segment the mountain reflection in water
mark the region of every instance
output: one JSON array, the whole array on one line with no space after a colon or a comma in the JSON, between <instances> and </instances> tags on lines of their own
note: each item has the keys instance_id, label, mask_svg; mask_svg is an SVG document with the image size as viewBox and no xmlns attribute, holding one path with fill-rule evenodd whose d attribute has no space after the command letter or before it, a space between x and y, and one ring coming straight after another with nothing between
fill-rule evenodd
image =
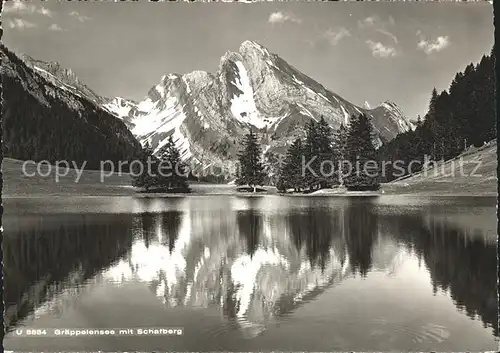
<instances>
[{"instance_id":1,"label":"mountain reflection in water","mask_svg":"<svg viewBox=\"0 0 500 353\"><path fill-rule=\"evenodd\" d=\"M227 329L238 329L247 339L263 334L270 325L287 319L300 307L318 298L326 291L350 278L366 278L379 272L391 277L408 261L418 260L419 271L429 273L433 290L448 293L456 308L474 320L478 318L498 336L496 289L496 243L485 238L481 231L468 231L440 218L424 207L403 212L399 205L396 211L365 198L332 202L323 198L226 197L215 200L186 198L157 200L142 199L142 212L131 214L72 214L26 215L19 219L12 217L5 228L4 251L6 326L10 331L24 321L29 321L48 313L55 317L77 302L82 291L91 291L104 283L120 286L130 283L144 283L167 308L216 308L228 322ZM158 212L147 212L152 203Z\"/></svg>"}]
</instances>

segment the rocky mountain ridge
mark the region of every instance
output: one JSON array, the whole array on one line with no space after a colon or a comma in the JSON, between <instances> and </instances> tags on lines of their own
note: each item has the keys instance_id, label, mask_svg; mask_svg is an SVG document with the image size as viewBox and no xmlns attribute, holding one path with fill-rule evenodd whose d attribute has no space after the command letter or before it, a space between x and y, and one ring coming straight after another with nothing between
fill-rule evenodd
<instances>
[{"instance_id":1,"label":"rocky mountain ridge","mask_svg":"<svg viewBox=\"0 0 500 353\"><path fill-rule=\"evenodd\" d=\"M395 103L387 101L374 108L367 104L360 108L327 89L321 84L305 75L278 56L254 41L244 41L236 52L227 51L222 57L216 72L195 71L185 74L167 73L149 91L144 99L138 102L121 97L108 98L98 95L83 83L71 70L62 68L58 63L36 60L28 56L23 56L24 62L44 78L63 90L88 100L121 119L141 144L149 143L156 153L165 144L171 134L184 159L205 166L229 166L235 161L241 138L251 128L258 133L264 152L284 153L288 145L297 137L303 137L306 123L324 117L333 129L337 129L342 124L347 124L351 116L366 113L372 121L375 134L374 143L378 145L393 138L399 133L413 128L413 123L409 121Z\"/></svg>"}]
</instances>

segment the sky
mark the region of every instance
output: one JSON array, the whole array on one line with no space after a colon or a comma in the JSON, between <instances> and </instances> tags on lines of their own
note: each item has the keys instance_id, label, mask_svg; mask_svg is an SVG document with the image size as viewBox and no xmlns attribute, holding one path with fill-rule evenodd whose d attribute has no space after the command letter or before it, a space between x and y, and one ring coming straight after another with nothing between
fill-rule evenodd
<instances>
[{"instance_id":1,"label":"sky","mask_svg":"<svg viewBox=\"0 0 500 353\"><path fill-rule=\"evenodd\" d=\"M165 73L183 74L197 69L216 73L221 57L228 51L236 51L244 40L256 41L332 91L360 107L366 100L373 108L385 100L395 101L411 120L426 113L433 86L440 91L448 88L455 74L491 51L494 41L493 8L490 3L454 2L411 3L403 2L265 2L249 4L242 3L128 2L95 2L39 1L30 2L8 1L2 13L4 34L2 40L6 46L18 54L25 53L39 60L56 61L66 68L71 68L84 83L97 93L107 97L119 96L140 101Z\"/></svg>"}]
</instances>

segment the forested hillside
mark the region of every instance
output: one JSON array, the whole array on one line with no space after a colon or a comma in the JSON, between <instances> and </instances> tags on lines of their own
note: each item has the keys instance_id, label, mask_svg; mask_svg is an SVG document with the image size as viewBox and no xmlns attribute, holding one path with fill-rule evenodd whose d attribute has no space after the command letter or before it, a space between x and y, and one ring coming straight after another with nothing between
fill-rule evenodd
<instances>
[{"instance_id":1,"label":"forested hillside","mask_svg":"<svg viewBox=\"0 0 500 353\"><path fill-rule=\"evenodd\" d=\"M455 157L472 145L478 147L496 138L495 96L494 57L492 52L490 56L484 55L477 65L469 64L464 71L457 73L448 90L438 93L435 88L432 92L428 111L422 120L419 116L416 129L400 134L394 139L384 144L379 150L379 159L385 161L391 161L402 160L406 167L412 161L424 161L425 155L431 160L445 160ZM395 178L393 169L387 173L387 182ZM419 163L413 163L412 173L420 170Z\"/></svg>"},{"instance_id":2,"label":"forested hillside","mask_svg":"<svg viewBox=\"0 0 500 353\"><path fill-rule=\"evenodd\" d=\"M3 88L3 104L2 119L4 156L24 160L46 160L53 162L60 160L74 161L80 164L87 160L86 169L98 169L101 161L110 160L114 161L129 160L137 156L142 147L128 130L124 123L89 100L70 91L63 85L58 85L56 81L51 82L34 71L4 46L0 46Z\"/></svg>"}]
</instances>

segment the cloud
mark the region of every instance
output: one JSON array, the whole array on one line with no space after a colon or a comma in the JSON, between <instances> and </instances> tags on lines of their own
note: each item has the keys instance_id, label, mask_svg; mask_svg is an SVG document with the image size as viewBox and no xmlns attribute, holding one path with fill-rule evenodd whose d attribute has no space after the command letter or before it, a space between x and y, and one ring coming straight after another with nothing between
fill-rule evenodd
<instances>
[{"instance_id":1,"label":"cloud","mask_svg":"<svg viewBox=\"0 0 500 353\"><path fill-rule=\"evenodd\" d=\"M382 21L376 14L371 16L367 17L363 20L358 22L358 28L363 29L367 29L369 28L390 37L396 44L398 44L398 40L396 36L392 32L388 30L388 27L395 25L395 19L391 16L389 16L387 21Z\"/></svg>"},{"instance_id":2,"label":"cloud","mask_svg":"<svg viewBox=\"0 0 500 353\"><path fill-rule=\"evenodd\" d=\"M372 16L367 17L363 20L358 22L358 28L362 29L373 28L377 31L390 36L394 39L395 37L387 28L395 25L396 21L392 16L389 16L387 21L381 20L379 16L375 15L370 15ZM397 42L397 38L395 41Z\"/></svg>"},{"instance_id":3,"label":"cloud","mask_svg":"<svg viewBox=\"0 0 500 353\"><path fill-rule=\"evenodd\" d=\"M328 39L329 43L332 45L337 45L339 41L346 37L351 36L351 34L346 28L342 27L336 30L330 29L329 29L324 33L324 37Z\"/></svg>"},{"instance_id":4,"label":"cloud","mask_svg":"<svg viewBox=\"0 0 500 353\"><path fill-rule=\"evenodd\" d=\"M374 57L382 58L386 58L393 57L396 55L396 49L392 47L385 46L381 43L368 40L366 42L370 48Z\"/></svg>"},{"instance_id":5,"label":"cloud","mask_svg":"<svg viewBox=\"0 0 500 353\"><path fill-rule=\"evenodd\" d=\"M53 24L51 25L50 25L48 29L52 31L63 31L63 29L57 24Z\"/></svg>"},{"instance_id":6,"label":"cloud","mask_svg":"<svg viewBox=\"0 0 500 353\"><path fill-rule=\"evenodd\" d=\"M10 1L7 3L5 3L3 11L5 13L23 14L36 13L49 17L52 17L53 13L52 11L44 7L38 8L34 5L23 1Z\"/></svg>"},{"instance_id":7,"label":"cloud","mask_svg":"<svg viewBox=\"0 0 500 353\"><path fill-rule=\"evenodd\" d=\"M274 12L272 13L271 13L268 19L268 23L274 24L283 23L287 21L298 23L300 24L303 21L292 14L286 14L282 12Z\"/></svg>"},{"instance_id":8,"label":"cloud","mask_svg":"<svg viewBox=\"0 0 500 353\"><path fill-rule=\"evenodd\" d=\"M91 18L87 16L82 15L78 12L77 11L73 11L69 13L69 16L76 18L78 21L82 22L82 23L90 20Z\"/></svg>"},{"instance_id":9,"label":"cloud","mask_svg":"<svg viewBox=\"0 0 500 353\"><path fill-rule=\"evenodd\" d=\"M451 43L448 36L439 36L433 41L429 41L422 39L418 42L417 48L423 50L427 55L431 54L435 52L438 52L448 47Z\"/></svg>"},{"instance_id":10,"label":"cloud","mask_svg":"<svg viewBox=\"0 0 500 353\"><path fill-rule=\"evenodd\" d=\"M371 15L373 16L370 16L361 21L358 21L358 27L360 28L364 28L373 26L378 22L381 20L377 17L379 16Z\"/></svg>"},{"instance_id":11,"label":"cloud","mask_svg":"<svg viewBox=\"0 0 500 353\"><path fill-rule=\"evenodd\" d=\"M37 10L38 13L48 17L52 17L53 15L52 11L51 11L48 9L44 7L42 7Z\"/></svg>"},{"instance_id":12,"label":"cloud","mask_svg":"<svg viewBox=\"0 0 500 353\"><path fill-rule=\"evenodd\" d=\"M379 16L375 15L371 15L363 20L358 22L358 28L378 32L386 36L390 37L394 44L398 44L398 39L388 28L395 25L396 21L392 16L389 16L387 21L381 20ZM392 57L396 55L396 49L391 46L387 46L380 42L376 42L372 40L367 40L366 42L370 48L373 56L380 58L387 58Z\"/></svg>"},{"instance_id":13,"label":"cloud","mask_svg":"<svg viewBox=\"0 0 500 353\"><path fill-rule=\"evenodd\" d=\"M396 44L398 44L398 40L396 36L392 33L384 29L380 28L376 30L379 32L390 37L395 43Z\"/></svg>"},{"instance_id":14,"label":"cloud","mask_svg":"<svg viewBox=\"0 0 500 353\"><path fill-rule=\"evenodd\" d=\"M7 25L8 23L9 28L14 29L23 30L36 27L36 25L35 24L23 19L17 18L13 19L8 20Z\"/></svg>"},{"instance_id":15,"label":"cloud","mask_svg":"<svg viewBox=\"0 0 500 353\"><path fill-rule=\"evenodd\" d=\"M24 14L32 14L36 13L40 14L44 16L51 17L53 16L53 12L45 7L38 8L34 5L23 1L10 1L7 3L5 3L4 7L3 12L7 14L15 14L19 15Z\"/></svg>"},{"instance_id":16,"label":"cloud","mask_svg":"<svg viewBox=\"0 0 500 353\"><path fill-rule=\"evenodd\" d=\"M35 9L34 5L29 4L29 7L26 3L19 1L11 1L9 2L4 4L3 12L6 13L20 13L33 12Z\"/></svg>"}]
</instances>

